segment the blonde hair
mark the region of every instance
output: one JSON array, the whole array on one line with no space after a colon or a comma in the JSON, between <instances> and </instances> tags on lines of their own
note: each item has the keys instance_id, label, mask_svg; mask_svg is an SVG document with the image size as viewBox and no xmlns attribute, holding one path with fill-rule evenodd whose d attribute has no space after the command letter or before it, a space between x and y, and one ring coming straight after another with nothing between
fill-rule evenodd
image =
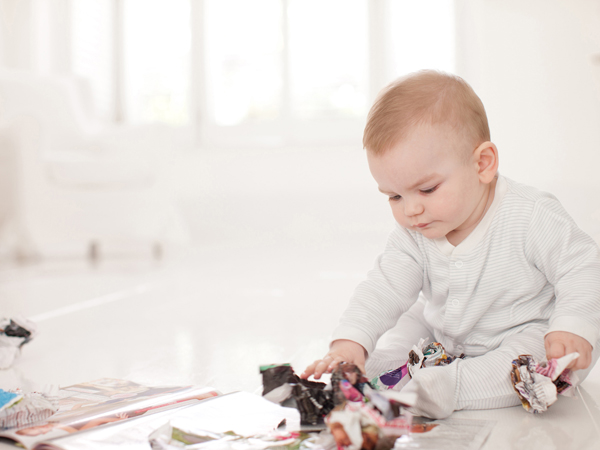
<instances>
[{"instance_id":1,"label":"blonde hair","mask_svg":"<svg viewBox=\"0 0 600 450\"><path fill-rule=\"evenodd\" d=\"M368 115L363 137L363 146L371 153L382 154L399 142L416 126L422 124L448 124L476 147L483 142L490 140L490 133L486 114L483 104L468 83L458 76L434 70L425 70L412 73L393 82L381 91Z\"/></svg>"}]
</instances>

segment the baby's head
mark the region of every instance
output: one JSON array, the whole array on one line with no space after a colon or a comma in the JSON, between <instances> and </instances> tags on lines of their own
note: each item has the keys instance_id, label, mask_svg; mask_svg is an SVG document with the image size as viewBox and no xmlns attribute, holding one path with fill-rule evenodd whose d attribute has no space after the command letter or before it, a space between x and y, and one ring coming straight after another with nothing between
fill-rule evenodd
<instances>
[{"instance_id":1,"label":"baby's head","mask_svg":"<svg viewBox=\"0 0 600 450\"><path fill-rule=\"evenodd\" d=\"M490 134L485 110L481 101L468 84L457 76L434 71L421 71L399 79L383 90L370 111L364 133L363 144L367 151L370 169L382 192L389 197L395 219L400 225L420 232L428 238L456 235L467 237L486 211L498 165L497 148L490 141Z\"/></svg>"}]
</instances>

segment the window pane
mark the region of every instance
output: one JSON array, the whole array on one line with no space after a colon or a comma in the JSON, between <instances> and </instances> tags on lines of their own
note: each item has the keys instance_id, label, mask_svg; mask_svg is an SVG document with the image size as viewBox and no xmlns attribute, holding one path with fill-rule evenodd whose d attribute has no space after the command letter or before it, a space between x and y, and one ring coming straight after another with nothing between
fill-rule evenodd
<instances>
[{"instance_id":1,"label":"window pane","mask_svg":"<svg viewBox=\"0 0 600 450\"><path fill-rule=\"evenodd\" d=\"M124 0L124 107L126 120L132 122L145 122L160 121L176 125L184 125L189 121L190 45L191 41L190 24L190 0Z\"/></svg>"},{"instance_id":2,"label":"window pane","mask_svg":"<svg viewBox=\"0 0 600 450\"><path fill-rule=\"evenodd\" d=\"M234 125L249 121L268 121L276 118L280 115L282 90L282 49L283 45L281 23L282 14L281 0L207 0L206 6L207 28L207 63L209 90L211 97L211 110L214 121L219 125Z\"/></svg>"},{"instance_id":3,"label":"window pane","mask_svg":"<svg viewBox=\"0 0 600 450\"><path fill-rule=\"evenodd\" d=\"M72 1L72 69L74 74L84 77L88 80L91 90L93 105L98 116L106 120L114 119L114 94L112 48L113 44L112 37L112 21L113 15L112 0Z\"/></svg>"},{"instance_id":4,"label":"window pane","mask_svg":"<svg viewBox=\"0 0 600 450\"><path fill-rule=\"evenodd\" d=\"M410 0L392 0L390 16L394 75L398 76L410 72L423 69L436 69L451 72L455 70L454 57L455 59L454 17L453 0L418 1Z\"/></svg>"},{"instance_id":5,"label":"window pane","mask_svg":"<svg viewBox=\"0 0 600 450\"><path fill-rule=\"evenodd\" d=\"M367 30L368 21L366 0L289 0L289 29L292 111L295 116L305 118L316 118L326 116L361 116L365 110L367 94L367 71L368 67L367 48L368 41Z\"/></svg>"}]
</instances>

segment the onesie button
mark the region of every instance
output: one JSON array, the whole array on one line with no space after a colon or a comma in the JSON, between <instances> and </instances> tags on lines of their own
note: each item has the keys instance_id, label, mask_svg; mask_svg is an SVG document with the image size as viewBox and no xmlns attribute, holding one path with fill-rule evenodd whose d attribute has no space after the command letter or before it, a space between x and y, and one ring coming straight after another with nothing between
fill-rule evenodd
<instances>
[{"instance_id":1,"label":"onesie button","mask_svg":"<svg viewBox=\"0 0 600 450\"><path fill-rule=\"evenodd\" d=\"M464 347L462 345L458 345L457 347L456 345L456 351L462 353L464 352Z\"/></svg>"},{"instance_id":2,"label":"onesie button","mask_svg":"<svg viewBox=\"0 0 600 450\"><path fill-rule=\"evenodd\" d=\"M463 262L459 260L460 261L456 261L455 263L455 267L460 268L463 266Z\"/></svg>"},{"instance_id":3,"label":"onesie button","mask_svg":"<svg viewBox=\"0 0 600 450\"><path fill-rule=\"evenodd\" d=\"M452 302L452 306L457 307L459 304L459 300L457 299L453 299Z\"/></svg>"}]
</instances>

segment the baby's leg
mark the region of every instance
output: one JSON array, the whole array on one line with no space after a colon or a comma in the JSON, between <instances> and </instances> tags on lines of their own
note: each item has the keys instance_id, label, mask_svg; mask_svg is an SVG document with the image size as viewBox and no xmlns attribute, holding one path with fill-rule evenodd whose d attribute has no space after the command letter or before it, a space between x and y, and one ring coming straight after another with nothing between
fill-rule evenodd
<instances>
[{"instance_id":1,"label":"baby's leg","mask_svg":"<svg viewBox=\"0 0 600 450\"><path fill-rule=\"evenodd\" d=\"M530 354L540 361L545 358L543 331L532 330L515 334L506 339L500 347L481 356L456 361L447 366L425 368L418 371L403 389L417 393L418 401L414 413L433 418L445 418L455 410L468 409L485 409L507 407L520 404L520 400L513 388L510 378L513 359L522 354Z\"/></svg>"},{"instance_id":2,"label":"baby's leg","mask_svg":"<svg viewBox=\"0 0 600 450\"><path fill-rule=\"evenodd\" d=\"M423 318L424 303L420 299L405 313L401 317L398 321L396 326L383 335L379 341L375 350L368 358L366 362L366 373L369 380L385 371L396 369L401 366L407 361L409 353L413 346L417 344L420 339L428 339L433 340L433 333L427 326Z\"/></svg>"}]
</instances>

